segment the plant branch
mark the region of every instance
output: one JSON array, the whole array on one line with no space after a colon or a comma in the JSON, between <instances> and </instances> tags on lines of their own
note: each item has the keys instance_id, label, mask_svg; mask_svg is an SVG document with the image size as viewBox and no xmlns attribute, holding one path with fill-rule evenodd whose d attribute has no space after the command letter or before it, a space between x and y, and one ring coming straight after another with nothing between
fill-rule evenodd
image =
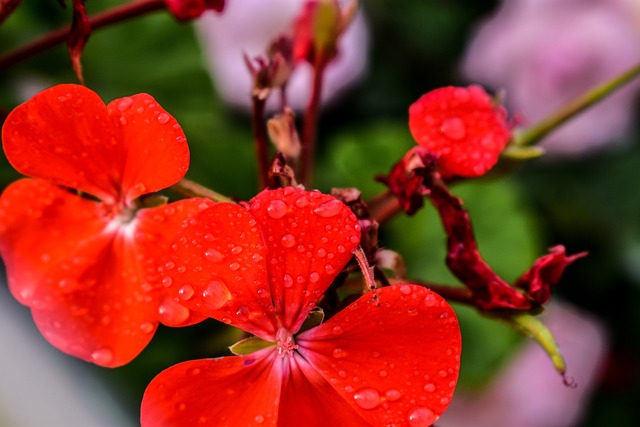
<instances>
[{"instance_id":1,"label":"plant branch","mask_svg":"<svg viewBox=\"0 0 640 427\"><path fill-rule=\"evenodd\" d=\"M306 186L310 186L313 175L315 156L315 147L319 107L321 99L322 86L324 73L326 66L326 62L323 56L319 55L315 62L314 68L312 92L307 108L304 123L301 148L300 177L300 181Z\"/></svg>"},{"instance_id":2,"label":"plant branch","mask_svg":"<svg viewBox=\"0 0 640 427\"><path fill-rule=\"evenodd\" d=\"M266 100L265 98L258 95L252 96L253 121L254 143L258 168L258 182L259 190L266 188L268 181L269 160L268 155L268 142L267 135L264 123L264 116Z\"/></svg>"},{"instance_id":3,"label":"plant branch","mask_svg":"<svg viewBox=\"0 0 640 427\"><path fill-rule=\"evenodd\" d=\"M201 197L210 199L219 202L236 203L232 199L205 187L195 182L185 178L168 188L171 190L187 197Z\"/></svg>"}]
</instances>

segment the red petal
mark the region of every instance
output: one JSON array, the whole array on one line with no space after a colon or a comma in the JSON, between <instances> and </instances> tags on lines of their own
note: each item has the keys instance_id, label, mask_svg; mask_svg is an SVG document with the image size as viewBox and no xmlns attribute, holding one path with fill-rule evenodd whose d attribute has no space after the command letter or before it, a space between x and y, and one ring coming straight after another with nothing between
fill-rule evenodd
<instances>
[{"instance_id":1,"label":"red petal","mask_svg":"<svg viewBox=\"0 0 640 427\"><path fill-rule=\"evenodd\" d=\"M407 284L378 289L366 294L325 323L301 334L297 339L298 351L362 417L375 426L397 425L428 426L435 422L448 406L454 392L460 365L461 341L459 327L454 311L440 296L422 287Z\"/></svg>"},{"instance_id":2,"label":"red petal","mask_svg":"<svg viewBox=\"0 0 640 427\"><path fill-rule=\"evenodd\" d=\"M282 379L279 366L276 362L277 355L273 348L268 348L249 355L191 361L182 363L169 368L157 375L147 388L144 395L141 408L141 427L183 427L187 426L220 427L259 426L274 425L277 420L277 405Z\"/></svg>"},{"instance_id":3,"label":"red petal","mask_svg":"<svg viewBox=\"0 0 640 427\"><path fill-rule=\"evenodd\" d=\"M308 314L320 297L351 258L354 250L360 242L360 229L355 216L344 204L332 197L316 191L308 192L290 187L273 190L265 190L250 201L250 212L256 217L266 245L268 256L267 264L276 313L282 313L281 326L293 332L297 331Z\"/></svg>"},{"instance_id":4,"label":"red petal","mask_svg":"<svg viewBox=\"0 0 640 427\"><path fill-rule=\"evenodd\" d=\"M294 356L288 365L288 371L283 382L278 419L278 427L320 427L333 426L366 427L371 425L360 416L329 383L302 357Z\"/></svg>"},{"instance_id":5,"label":"red petal","mask_svg":"<svg viewBox=\"0 0 640 427\"><path fill-rule=\"evenodd\" d=\"M202 314L236 326L268 340L274 341L277 329L267 275L265 260L267 252L255 218L243 208L236 204L220 203L202 212L187 223L168 253L168 260L163 269L164 278L162 280L169 293L185 306Z\"/></svg>"},{"instance_id":6,"label":"red petal","mask_svg":"<svg viewBox=\"0 0 640 427\"><path fill-rule=\"evenodd\" d=\"M482 175L494 166L510 137L510 132L506 122L504 110L493 105L493 101L481 87L472 85L467 88L461 87L445 87L434 90L424 95L409 108L409 126L414 139L420 144L439 157L439 164L443 176L455 176L474 177Z\"/></svg>"},{"instance_id":7,"label":"red petal","mask_svg":"<svg viewBox=\"0 0 640 427\"><path fill-rule=\"evenodd\" d=\"M27 175L48 180L54 183L84 191L110 203L117 202L125 195L129 201L141 194L161 189L178 181L184 174L188 166L189 154L182 131L173 118L156 105L152 98L144 94L113 101L107 108L97 94L83 86L66 84L53 87L38 94L12 111L7 118L2 130L3 147L9 161L20 172Z\"/></svg>"},{"instance_id":8,"label":"red petal","mask_svg":"<svg viewBox=\"0 0 640 427\"><path fill-rule=\"evenodd\" d=\"M126 151L126 162L122 165L123 173L121 184L127 200L132 200L141 195L163 189L179 181L187 172L190 156L184 133L175 119L170 115L149 94L139 94L114 100L106 106L118 142Z\"/></svg>"},{"instance_id":9,"label":"red petal","mask_svg":"<svg viewBox=\"0 0 640 427\"><path fill-rule=\"evenodd\" d=\"M164 220L162 233L151 234L144 230L160 230L159 225L144 217L161 218L158 208L146 210L129 225L120 224L104 204L81 198L40 180L24 179L10 185L0 198L0 250L6 266L10 290L19 301L30 307L37 326L48 341L63 352L103 366L120 366L130 361L145 347L153 335L158 321L158 307L163 294L157 272L152 253L168 249L170 235L161 234L179 227ZM180 323L193 322L201 319L183 319ZM175 209L188 214L190 209Z\"/></svg>"}]
</instances>

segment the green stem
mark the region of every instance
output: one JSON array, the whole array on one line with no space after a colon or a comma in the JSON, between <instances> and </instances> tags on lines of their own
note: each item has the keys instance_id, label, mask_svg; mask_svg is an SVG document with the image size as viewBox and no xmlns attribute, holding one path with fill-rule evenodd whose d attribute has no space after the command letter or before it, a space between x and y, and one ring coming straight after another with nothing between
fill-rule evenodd
<instances>
[{"instance_id":1,"label":"green stem","mask_svg":"<svg viewBox=\"0 0 640 427\"><path fill-rule=\"evenodd\" d=\"M596 87L583 95L575 99L553 114L532 127L514 135L514 144L517 146L529 146L537 143L558 127L581 112L603 99L633 79L640 74L640 63L629 70L609 81Z\"/></svg>"},{"instance_id":2,"label":"green stem","mask_svg":"<svg viewBox=\"0 0 640 427\"><path fill-rule=\"evenodd\" d=\"M169 188L169 189L187 197L201 197L210 199L219 202L235 203L235 201L230 198L223 195L185 178L180 181Z\"/></svg>"}]
</instances>

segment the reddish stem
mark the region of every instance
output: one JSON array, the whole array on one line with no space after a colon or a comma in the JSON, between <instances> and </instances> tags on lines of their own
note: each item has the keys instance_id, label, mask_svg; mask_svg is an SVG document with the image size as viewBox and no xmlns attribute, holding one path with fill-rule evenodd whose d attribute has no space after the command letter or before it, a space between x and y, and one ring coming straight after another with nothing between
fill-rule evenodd
<instances>
[{"instance_id":1,"label":"reddish stem","mask_svg":"<svg viewBox=\"0 0 640 427\"><path fill-rule=\"evenodd\" d=\"M89 19L89 26L94 30L143 15L153 11L164 10L166 7L164 0L140 0L135 2L115 7L104 12L97 14ZM5 69L67 40L71 28L70 25L50 32L44 36L14 50L0 57L0 70Z\"/></svg>"},{"instance_id":2,"label":"reddish stem","mask_svg":"<svg viewBox=\"0 0 640 427\"><path fill-rule=\"evenodd\" d=\"M398 199L394 196L392 192L387 190L371 199L367 204L371 218L380 224L385 223L398 213L402 212L402 207Z\"/></svg>"},{"instance_id":3,"label":"reddish stem","mask_svg":"<svg viewBox=\"0 0 640 427\"><path fill-rule=\"evenodd\" d=\"M319 108L321 97L323 79L326 63L324 57L321 53L316 59L314 67L313 82L311 97L308 104L305 117L301 146L300 180L305 186L309 187L312 180L314 167L315 145L318 117Z\"/></svg>"},{"instance_id":4,"label":"reddish stem","mask_svg":"<svg viewBox=\"0 0 640 427\"><path fill-rule=\"evenodd\" d=\"M268 181L269 160L268 155L268 142L266 130L264 123L264 116L266 100L258 96L252 96L253 110L253 128L256 157L258 168L258 182L259 190L266 188Z\"/></svg>"}]
</instances>

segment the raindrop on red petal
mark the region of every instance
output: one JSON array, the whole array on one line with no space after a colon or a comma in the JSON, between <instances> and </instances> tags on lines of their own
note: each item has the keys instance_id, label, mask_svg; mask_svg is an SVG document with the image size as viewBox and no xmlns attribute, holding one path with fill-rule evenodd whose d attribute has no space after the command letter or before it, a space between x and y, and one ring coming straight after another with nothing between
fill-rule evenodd
<instances>
[{"instance_id":1,"label":"raindrop on red petal","mask_svg":"<svg viewBox=\"0 0 640 427\"><path fill-rule=\"evenodd\" d=\"M202 296L204 304L210 309L217 310L224 306L226 302L230 299L231 295L227 287L223 282L214 280L215 281L210 282L206 289L202 292Z\"/></svg>"},{"instance_id":2,"label":"raindrop on red petal","mask_svg":"<svg viewBox=\"0 0 640 427\"><path fill-rule=\"evenodd\" d=\"M320 205L313 210L314 213L324 218L328 218L333 217L337 215L341 212L344 207L343 203L336 199L334 199Z\"/></svg>"},{"instance_id":3,"label":"raindrop on red petal","mask_svg":"<svg viewBox=\"0 0 640 427\"><path fill-rule=\"evenodd\" d=\"M287 207L285 203L281 200L272 200L269 204L267 210L268 215L274 219L279 219L286 215L287 211Z\"/></svg>"},{"instance_id":4,"label":"raindrop on red petal","mask_svg":"<svg viewBox=\"0 0 640 427\"><path fill-rule=\"evenodd\" d=\"M438 418L432 411L427 408L423 407L414 408L409 414L408 417L409 427L428 427L432 425Z\"/></svg>"},{"instance_id":5,"label":"raindrop on red petal","mask_svg":"<svg viewBox=\"0 0 640 427\"><path fill-rule=\"evenodd\" d=\"M372 388L364 388L357 391L353 396L355 401L358 406L364 409L372 409L380 405L381 401L380 396L378 391Z\"/></svg>"}]
</instances>

